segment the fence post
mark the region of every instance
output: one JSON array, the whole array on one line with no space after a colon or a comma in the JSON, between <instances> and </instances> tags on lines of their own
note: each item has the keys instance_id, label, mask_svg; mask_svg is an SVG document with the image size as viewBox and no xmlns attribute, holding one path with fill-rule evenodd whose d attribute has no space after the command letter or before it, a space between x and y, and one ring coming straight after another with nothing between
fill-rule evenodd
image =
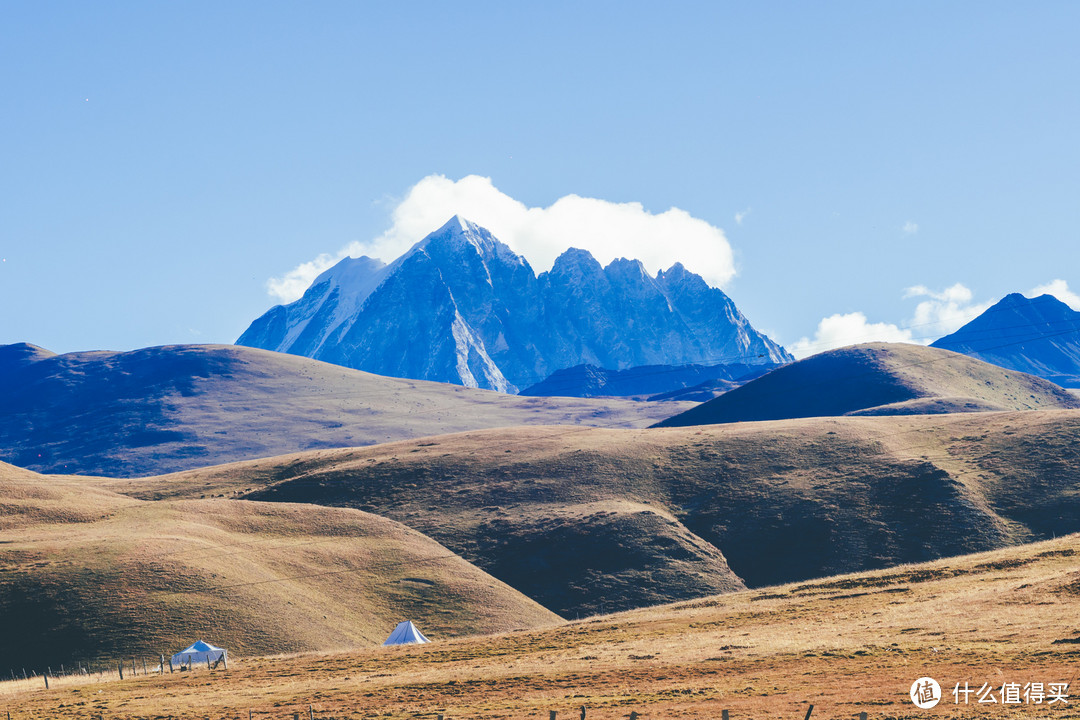
<instances>
[{"instance_id":1,"label":"fence post","mask_svg":"<svg viewBox=\"0 0 1080 720\"><path fill-rule=\"evenodd\" d=\"M556 720L557 712L553 710L549 712L549 720Z\"/></svg>"},{"instance_id":2,"label":"fence post","mask_svg":"<svg viewBox=\"0 0 1080 720\"><path fill-rule=\"evenodd\" d=\"M119 676L120 680L123 680L123 666L122 662L118 662L118 668Z\"/></svg>"},{"instance_id":3,"label":"fence post","mask_svg":"<svg viewBox=\"0 0 1080 720\"><path fill-rule=\"evenodd\" d=\"M171 675L174 671L172 660L172 656L170 654L168 661L170 673Z\"/></svg>"},{"instance_id":4,"label":"fence post","mask_svg":"<svg viewBox=\"0 0 1080 720\"><path fill-rule=\"evenodd\" d=\"M309 704L309 720L314 720L313 707L313 706Z\"/></svg>"},{"instance_id":5,"label":"fence post","mask_svg":"<svg viewBox=\"0 0 1080 720\"><path fill-rule=\"evenodd\" d=\"M723 709L725 710L722 710L722 720L729 720L729 712L727 709Z\"/></svg>"},{"instance_id":6,"label":"fence post","mask_svg":"<svg viewBox=\"0 0 1080 720\"><path fill-rule=\"evenodd\" d=\"M805 718L803 719L806 720L810 720L810 718L814 708L813 704L809 705Z\"/></svg>"},{"instance_id":7,"label":"fence post","mask_svg":"<svg viewBox=\"0 0 1080 720\"><path fill-rule=\"evenodd\" d=\"M47 690L49 689L48 674L44 674L46 675L43 675L44 679L45 687Z\"/></svg>"},{"instance_id":8,"label":"fence post","mask_svg":"<svg viewBox=\"0 0 1080 720\"><path fill-rule=\"evenodd\" d=\"M160 664L159 668L160 670L160 674L163 675L164 673L165 662L165 658L163 654L161 654L160 657Z\"/></svg>"},{"instance_id":9,"label":"fence post","mask_svg":"<svg viewBox=\"0 0 1080 720\"><path fill-rule=\"evenodd\" d=\"M134 658L133 657L131 662L132 666L132 677L136 677L137 675L136 667Z\"/></svg>"},{"instance_id":10,"label":"fence post","mask_svg":"<svg viewBox=\"0 0 1080 720\"><path fill-rule=\"evenodd\" d=\"M583 704L580 708L580 720L586 720L586 708Z\"/></svg>"}]
</instances>

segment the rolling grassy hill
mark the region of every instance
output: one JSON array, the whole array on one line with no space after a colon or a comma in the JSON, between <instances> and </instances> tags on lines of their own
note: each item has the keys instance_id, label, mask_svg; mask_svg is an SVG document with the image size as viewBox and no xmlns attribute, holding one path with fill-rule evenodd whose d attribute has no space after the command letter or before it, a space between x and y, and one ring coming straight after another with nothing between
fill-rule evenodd
<instances>
[{"instance_id":1,"label":"rolling grassy hill","mask_svg":"<svg viewBox=\"0 0 1080 720\"><path fill-rule=\"evenodd\" d=\"M888 570L827 578L593 618L545 629L453 640L419 646L266 658L234 655L228 670L103 682L71 680L45 692L40 682L0 682L0 696L14 719L107 717L122 720L152 717L291 717L294 712L322 719L378 717L400 720L417 717L482 718L577 716L585 706L589 720L624 720L632 710L644 718L719 718L726 708L733 719L782 720L805 717L809 703L815 706L813 718L856 718L864 710L872 720L933 718L999 720L1025 717L1076 718L1076 669L1080 654L1080 536ZM955 704L952 691L956 682L979 688L985 681L999 697L1002 683L1070 683L1068 704L975 704ZM911 683L922 675L938 679L945 694L933 711L916 710L907 696Z\"/></svg>"},{"instance_id":2,"label":"rolling grassy hill","mask_svg":"<svg viewBox=\"0 0 1080 720\"><path fill-rule=\"evenodd\" d=\"M41 472L122 476L147 475L324 447L350 447L456 431L516 425L569 424L640 428L687 407L689 403L644 403L623 399L526 398L444 384L384 377L300 357L238 346L186 345L149 348L126 353L91 352L57 355L28 344L0 346L0 460Z\"/></svg>"},{"instance_id":3,"label":"rolling grassy hill","mask_svg":"<svg viewBox=\"0 0 1080 720\"><path fill-rule=\"evenodd\" d=\"M947 350L907 344L870 343L828 351L778 369L714 399L658 423L659 427L667 427L808 417L862 415L934 414L981 411L1080 408L1075 396L1048 381L1018 371L1008 370Z\"/></svg>"},{"instance_id":4,"label":"rolling grassy hill","mask_svg":"<svg viewBox=\"0 0 1080 720\"><path fill-rule=\"evenodd\" d=\"M517 428L441 436L358 449L310 452L146 479L101 481L107 489L145 499L213 496L352 507L392 518L430 536L564 617L654 604L749 586L756 587L986 550L1067 534L1080 529L1080 412L1052 411L906 416L822 418L664 429Z\"/></svg>"},{"instance_id":5,"label":"rolling grassy hill","mask_svg":"<svg viewBox=\"0 0 1080 720\"><path fill-rule=\"evenodd\" d=\"M392 521L355 510L213 499L153 502L135 500L94 487L83 478L47 477L0 463L0 665L38 670L92 660L169 655L201 637L243 655L371 646L381 643L399 620L410 618L434 638L550 625L559 618L421 534Z\"/></svg>"}]
</instances>

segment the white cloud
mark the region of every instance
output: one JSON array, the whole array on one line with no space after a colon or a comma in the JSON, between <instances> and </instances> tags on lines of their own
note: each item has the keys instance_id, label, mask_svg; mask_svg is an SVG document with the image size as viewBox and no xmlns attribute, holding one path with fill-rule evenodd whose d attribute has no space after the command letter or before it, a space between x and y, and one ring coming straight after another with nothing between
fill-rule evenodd
<instances>
[{"instance_id":1,"label":"white cloud","mask_svg":"<svg viewBox=\"0 0 1080 720\"><path fill-rule=\"evenodd\" d=\"M919 230L919 225L909 219L902 227L902 231L906 234L916 234Z\"/></svg>"},{"instance_id":2,"label":"white cloud","mask_svg":"<svg viewBox=\"0 0 1080 720\"><path fill-rule=\"evenodd\" d=\"M813 339L804 337L787 349L798 358L844 346L868 342L900 342L928 344L940 337L955 331L990 307L993 301L974 303L972 291L959 282L939 292L923 286L910 287L904 292L903 298L925 298L918 303L911 318L901 325L882 322L870 323L863 312L831 315L820 321Z\"/></svg>"},{"instance_id":3,"label":"white cloud","mask_svg":"<svg viewBox=\"0 0 1080 720\"><path fill-rule=\"evenodd\" d=\"M471 175L455 181L440 175L430 175L412 187L393 210L391 228L373 240L353 242L334 255L324 254L267 283L268 291L283 303L297 299L320 272L344 257L366 255L390 262L456 214L483 226L529 261L537 273L550 269L556 257L570 247L586 249L603 265L618 257L640 259L652 273L680 262L714 286L721 287L735 275L733 252L722 230L676 207L655 215L645 210L640 203L617 203L574 195L564 196L546 208L527 206L495 188L490 178Z\"/></svg>"},{"instance_id":4,"label":"white cloud","mask_svg":"<svg viewBox=\"0 0 1080 720\"><path fill-rule=\"evenodd\" d=\"M1027 295L1033 298L1045 294L1050 294L1076 311L1080 311L1080 295L1070 290L1066 281L1059 279L1055 279L1048 283L1033 288Z\"/></svg>"},{"instance_id":5,"label":"white cloud","mask_svg":"<svg viewBox=\"0 0 1080 720\"><path fill-rule=\"evenodd\" d=\"M935 292L923 286L916 286L906 289L904 298L921 297L928 298L917 305L913 316L907 326L926 344L955 331L978 316L991 306L994 301L973 303L973 292L961 283L957 283L943 291Z\"/></svg>"},{"instance_id":6,"label":"white cloud","mask_svg":"<svg viewBox=\"0 0 1080 720\"><path fill-rule=\"evenodd\" d=\"M910 331L889 323L870 323L863 312L853 312L845 314L836 314L822 319L819 323L813 339L804 337L786 348L798 359L824 351L850 345L868 342L914 342Z\"/></svg>"},{"instance_id":7,"label":"white cloud","mask_svg":"<svg viewBox=\"0 0 1080 720\"><path fill-rule=\"evenodd\" d=\"M736 224L741 225L744 219L752 212L752 208L748 207L744 210L735 213L734 217Z\"/></svg>"},{"instance_id":8,"label":"white cloud","mask_svg":"<svg viewBox=\"0 0 1080 720\"><path fill-rule=\"evenodd\" d=\"M323 253L310 261L303 263L279 278L272 278L267 281L266 286L269 294L275 297L282 303L288 303L299 298L318 275L348 255L347 248L334 255Z\"/></svg>"}]
</instances>

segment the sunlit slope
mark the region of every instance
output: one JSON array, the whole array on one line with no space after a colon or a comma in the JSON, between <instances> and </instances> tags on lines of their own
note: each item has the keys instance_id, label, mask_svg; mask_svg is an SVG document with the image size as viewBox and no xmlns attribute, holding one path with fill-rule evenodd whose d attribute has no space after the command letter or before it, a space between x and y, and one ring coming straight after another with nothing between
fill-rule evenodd
<instances>
[{"instance_id":1,"label":"sunlit slope","mask_svg":"<svg viewBox=\"0 0 1080 720\"><path fill-rule=\"evenodd\" d=\"M0 634L0 666L39 668L95 659L168 654L201 637L241 654L338 649L379 644L400 620L409 618L434 638L533 627L559 621L557 617L428 538L393 521L354 510L216 499L152 502L135 500L90 487L79 479L43 476L0 464L0 613L5 631Z\"/></svg>"},{"instance_id":2,"label":"sunlit slope","mask_svg":"<svg viewBox=\"0 0 1080 720\"><path fill-rule=\"evenodd\" d=\"M447 384L384 377L296 356L237 346L185 345L150 348L123 353L92 352L55 355L26 344L0 346L0 459L41 472L121 476L154 474L316 448L358 446L448 432L504 426L559 423L619 427L642 427L691 405L682 403L641 403L623 399L525 398Z\"/></svg>"},{"instance_id":3,"label":"sunlit slope","mask_svg":"<svg viewBox=\"0 0 1080 720\"><path fill-rule=\"evenodd\" d=\"M434 537L484 569L564 616L651 604L737 588L739 580L754 587L992 549L1080 530L1080 414L1070 410L918 416L828 418L651 430L524 428L451 435L361 449L307 453L141 480L113 481L109 487L145 498L223 494L235 497L353 507L388 516Z\"/></svg>"},{"instance_id":4,"label":"sunlit slope","mask_svg":"<svg viewBox=\"0 0 1080 720\"><path fill-rule=\"evenodd\" d=\"M726 709L734 719L781 720L805 717L810 703L816 718L854 718L864 711L871 718L1074 718L1076 662L1080 657L1080 537L1073 537L882 571L833 577L589 619L553 628L401 648L277 658L240 658L225 672L166 676L43 691L38 683L12 683L5 705L14 717L86 718L89 714L120 718L272 715L286 717L312 709L316 717L414 717L418 715L478 718L545 716L549 712L576 718L582 705L593 720L624 720L633 711L646 718L719 718ZM1002 683L1070 683L1068 704L975 704L956 704L951 691L956 683L980 687L985 681L999 698ZM908 695L913 680L924 675L938 679L946 695L930 714L913 707Z\"/></svg>"},{"instance_id":5,"label":"sunlit slope","mask_svg":"<svg viewBox=\"0 0 1080 720\"><path fill-rule=\"evenodd\" d=\"M1006 369L950 351L916 345L873 343L824 352L781 368L658 424L665 427L809 417L856 415L934 414L980 411L1080 408L1076 397L1048 381L1020 372Z\"/></svg>"}]
</instances>

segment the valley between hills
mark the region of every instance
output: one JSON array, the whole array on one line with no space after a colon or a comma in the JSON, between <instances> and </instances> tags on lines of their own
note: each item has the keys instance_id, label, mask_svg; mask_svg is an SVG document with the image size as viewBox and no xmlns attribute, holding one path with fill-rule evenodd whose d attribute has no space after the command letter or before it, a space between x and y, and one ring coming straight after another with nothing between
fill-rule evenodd
<instances>
[{"instance_id":1,"label":"valley between hills","mask_svg":"<svg viewBox=\"0 0 1080 720\"><path fill-rule=\"evenodd\" d=\"M953 695L959 689L990 686L998 699L1005 684L1064 683L1075 689L1080 655L1080 535L1030 545L901 567L746 591L575 621L548 628L444 640L425 645L243 658L229 662L229 669L145 676L121 681L94 677L55 681L50 692L40 687L40 680L0 683L0 700L15 718L216 718L242 720L249 717L383 718L467 718L578 717L583 706L589 718L718 718L725 709L732 719L781 720L805 717L812 703L814 718L886 718L904 720L927 718L1080 718L1074 694L1065 701L977 704L977 695ZM942 689L941 703L931 711L917 710L908 698L909 685L924 675L938 679Z\"/></svg>"},{"instance_id":2,"label":"valley between hills","mask_svg":"<svg viewBox=\"0 0 1080 720\"><path fill-rule=\"evenodd\" d=\"M1079 628L1080 400L1050 382L932 347L869 344L826 353L780 368L700 405L611 398L525 398L422 381L398 380L253 348L177 346L125 353L52 354L29 345L0 347L7 382L0 429L17 464L0 464L0 670L108 663L169 653L199 636L231 649L229 670L112 681L103 676L62 679L47 692L30 680L0 681L0 695L16 717L235 717L311 707L318 717L512 717L589 707L590 717L711 717L723 709L753 717L792 717L812 702L833 717L918 717L905 692L922 675L966 681L1074 682ZM397 620L411 618L436 642L424 647L374 650ZM1077 717L1069 707L997 705L978 717ZM969 717L968 707L942 702L941 717ZM95 413L72 412L89 398L101 398Z\"/></svg>"}]
</instances>

